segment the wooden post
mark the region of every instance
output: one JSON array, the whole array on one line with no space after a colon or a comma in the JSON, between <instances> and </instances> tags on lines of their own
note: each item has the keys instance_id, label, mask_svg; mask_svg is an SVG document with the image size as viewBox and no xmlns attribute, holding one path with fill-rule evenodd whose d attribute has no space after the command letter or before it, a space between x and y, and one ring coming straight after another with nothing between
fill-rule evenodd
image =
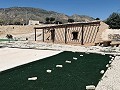
<instances>
[{"instance_id":1,"label":"wooden post","mask_svg":"<svg viewBox=\"0 0 120 90\"><path fill-rule=\"evenodd\" d=\"M46 29L43 29L43 43L44 41L44 30Z\"/></svg>"},{"instance_id":2,"label":"wooden post","mask_svg":"<svg viewBox=\"0 0 120 90\"><path fill-rule=\"evenodd\" d=\"M83 38L84 32L84 25L82 25L81 36L81 45L85 45L83 44L84 40Z\"/></svg>"},{"instance_id":3,"label":"wooden post","mask_svg":"<svg viewBox=\"0 0 120 90\"><path fill-rule=\"evenodd\" d=\"M35 42L36 40L36 28L35 30Z\"/></svg>"},{"instance_id":4,"label":"wooden post","mask_svg":"<svg viewBox=\"0 0 120 90\"><path fill-rule=\"evenodd\" d=\"M51 31L51 39L54 44L55 38L55 30L54 27Z\"/></svg>"},{"instance_id":5,"label":"wooden post","mask_svg":"<svg viewBox=\"0 0 120 90\"><path fill-rule=\"evenodd\" d=\"M65 26L65 45L67 42L67 26Z\"/></svg>"}]
</instances>

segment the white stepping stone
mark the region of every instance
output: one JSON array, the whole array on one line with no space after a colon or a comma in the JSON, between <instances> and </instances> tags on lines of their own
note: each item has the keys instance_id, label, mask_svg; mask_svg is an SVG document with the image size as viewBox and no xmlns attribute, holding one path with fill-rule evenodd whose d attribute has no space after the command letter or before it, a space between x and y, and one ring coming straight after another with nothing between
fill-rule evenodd
<instances>
[{"instance_id":1,"label":"white stepping stone","mask_svg":"<svg viewBox=\"0 0 120 90\"><path fill-rule=\"evenodd\" d=\"M112 63L112 61L109 61L109 63Z\"/></svg>"},{"instance_id":2,"label":"white stepping stone","mask_svg":"<svg viewBox=\"0 0 120 90\"><path fill-rule=\"evenodd\" d=\"M102 70L100 72L101 74L105 74L103 73L106 71Z\"/></svg>"},{"instance_id":3,"label":"white stepping stone","mask_svg":"<svg viewBox=\"0 0 120 90\"><path fill-rule=\"evenodd\" d=\"M114 59L111 59L112 62Z\"/></svg>"},{"instance_id":4,"label":"white stepping stone","mask_svg":"<svg viewBox=\"0 0 120 90\"><path fill-rule=\"evenodd\" d=\"M95 90L95 86L93 85L88 85L90 86L86 86L86 90Z\"/></svg>"},{"instance_id":5,"label":"white stepping stone","mask_svg":"<svg viewBox=\"0 0 120 90\"><path fill-rule=\"evenodd\" d=\"M112 58L111 54L109 57Z\"/></svg>"},{"instance_id":6,"label":"white stepping stone","mask_svg":"<svg viewBox=\"0 0 120 90\"><path fill-rule=\"evenodd\" d=\"M51 73L53 71L51 70L46 70L47 73Z\"/></svg>"},{"instance_id":7,"label":"white stepping stone","mask_svg":"<svg viewBox=\"0 0 120 90\"><path fill-rule=\"evenodd\" d=\"M107 64L106 67L109 67L109 64Z\"/></svg>"},{"instance_id":8,"label":"white stepping stone","mask_svg":"<svg viewBox=\"0 0 120 90\"><path fill-rule=\"evenodd\" d=\"M77 58L75 57L72 58L75 60L77 60Z\"/></svg>"},{"instance_id":9,"label":"white stepping stone","mask_svg":"<svg viewBox=\"0 0 120 90\"><path fill-rule=\"evenodd\" d=\"M84 55L79 55L82 57Z\"/></svg>"},{"instance_id":10,"label":"white stepping stone","mask_svg":"<svg viewBox=\"0 0 120 90\"><path fill-rule=\"evenodd\" d=\"M30 77L32 78L28 78L28 80L37 80L37 77Z\"/></svg>"},{"instance_id":11,"label":"white stepping stone","mask_svg":"<svg viewBox=\"0 0 120 90\"><path fill-rule=\"evenodd\" d=\"M64 66L62 65L56 65L56 67L58 67L62 68Z\"/></svg>"},{"instance_id":12,"label":"white stepping stone","mask_svg":"<svg viewBox=\"0 0 120 90\"><path fill-rule=\"evenodd\" d=\"M111 58L114 59L114 57Z\"/></svg>"},{"instance_id":13,"label":"white stepping stone","mask_svg":"<svg viewBox=\"0 0 120 90\"><path fill-rule=\"evenodd\" d=\"M65 62L67 63L71 63L71 61L66 60Z\"/></svg>"}]
</instances>

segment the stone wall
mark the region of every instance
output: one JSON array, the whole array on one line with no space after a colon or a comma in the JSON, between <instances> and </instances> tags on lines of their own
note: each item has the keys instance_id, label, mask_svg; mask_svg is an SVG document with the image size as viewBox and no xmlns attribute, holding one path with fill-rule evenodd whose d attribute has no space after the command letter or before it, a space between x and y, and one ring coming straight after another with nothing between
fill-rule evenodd
<instances>
[{"instance_id":1,"label":"stone wall","mask_svg":"<svg viewBox=\"0 0 120 90\"><path fill-rule=\"evenodd\" d=\"M106 29L106 30L102 32L102 40L105 41L120 41L120 29Z\"/></svg>"}]
</instances>

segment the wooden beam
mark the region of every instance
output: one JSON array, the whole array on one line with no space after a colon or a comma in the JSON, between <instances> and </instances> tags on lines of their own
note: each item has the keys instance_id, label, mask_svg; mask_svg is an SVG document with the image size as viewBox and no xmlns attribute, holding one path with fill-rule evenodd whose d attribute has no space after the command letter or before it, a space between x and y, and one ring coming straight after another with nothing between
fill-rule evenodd
<instances>
[{"instance_id":1,"label":"wooden beam","mask_svg":"<svg viewBox=\"0 0 120 90\"><path fill-rule=\"evenodd\" d=\"M65 45L67 42L67 25L65 28Z\"/></svg>"},{"instance_id":2,"label":"wooden beam","mask_svg":"<svg viewBox=\"0 0 120 90\"><path fill-rule=\"evenodd\" d=\"M93 26L91 25L95 26L93 25L98 24L99 26L100 22L101 21L96 21L92 22L82 22L74 23L64 24L51 26L38 27L34 27L34 29L41 29L54 28L62 28L68 26L66 27L70 27L74 26L79 27L79 25L89 25Z\"/></svg>"},{"instance_id":3,"label":"wooden beam","mask_svg":"<svg viewBox=\"0 0 120 90\"><path fill-rule=\"evenodd\" d=\"M84 25L82 25L81 36L81 45L84 45L83 41L84 42L83 36L84 38L83 34L84 36Z\"/></svg>"},{"instance_id":4,"label":"wooden beam","mask_svg":"<svg viewBox=\"0 0 120 90\"><path fill-rule=\"evenodd\" d=\"M54 27L51 31L52 42L54 43L55 39L55 31Z\"/></svg>"},{"instance_id":5,"label":"wooden beam","mask_svg":"<svg viewBox=\"0 0 120 90\"><path fill-rule=\"evenodd\" d=\"M35 30L35 42L36 40L36 28Z\"/></svg>"},{"instance_id":6,"label":"wooden beam","mask_svg":"<svg viewBox=\"0 0 120 90\"><path fill-rule=\"evenodd\" d=\"M44 30L46 29L43 29L43 43L44 41Z\"/></svg>"}]
</instances>

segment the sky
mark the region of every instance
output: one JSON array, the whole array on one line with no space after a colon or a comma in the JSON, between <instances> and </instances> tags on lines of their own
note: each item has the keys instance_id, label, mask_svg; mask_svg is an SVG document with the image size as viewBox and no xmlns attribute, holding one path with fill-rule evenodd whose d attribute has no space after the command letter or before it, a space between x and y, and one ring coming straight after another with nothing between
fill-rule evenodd
<instances>
[{"instance_id":1,"label":"sky","mask_svg":"<svg viewBox=\"0 0 120 90\"><path fill-rule=\"evenodd\" d=\"M94 18L101 18L99 19L104 20L109 17L109 15L113 13L114 12L116 12L120 13L120 0L0 0L0 8L18 7L30 7L39 8L51 11L54 11L59 13L63 13L67 15L71 15L70 16L74 14L82 15L86 15L90 16Z\"/></svg>"}]
</instances>

